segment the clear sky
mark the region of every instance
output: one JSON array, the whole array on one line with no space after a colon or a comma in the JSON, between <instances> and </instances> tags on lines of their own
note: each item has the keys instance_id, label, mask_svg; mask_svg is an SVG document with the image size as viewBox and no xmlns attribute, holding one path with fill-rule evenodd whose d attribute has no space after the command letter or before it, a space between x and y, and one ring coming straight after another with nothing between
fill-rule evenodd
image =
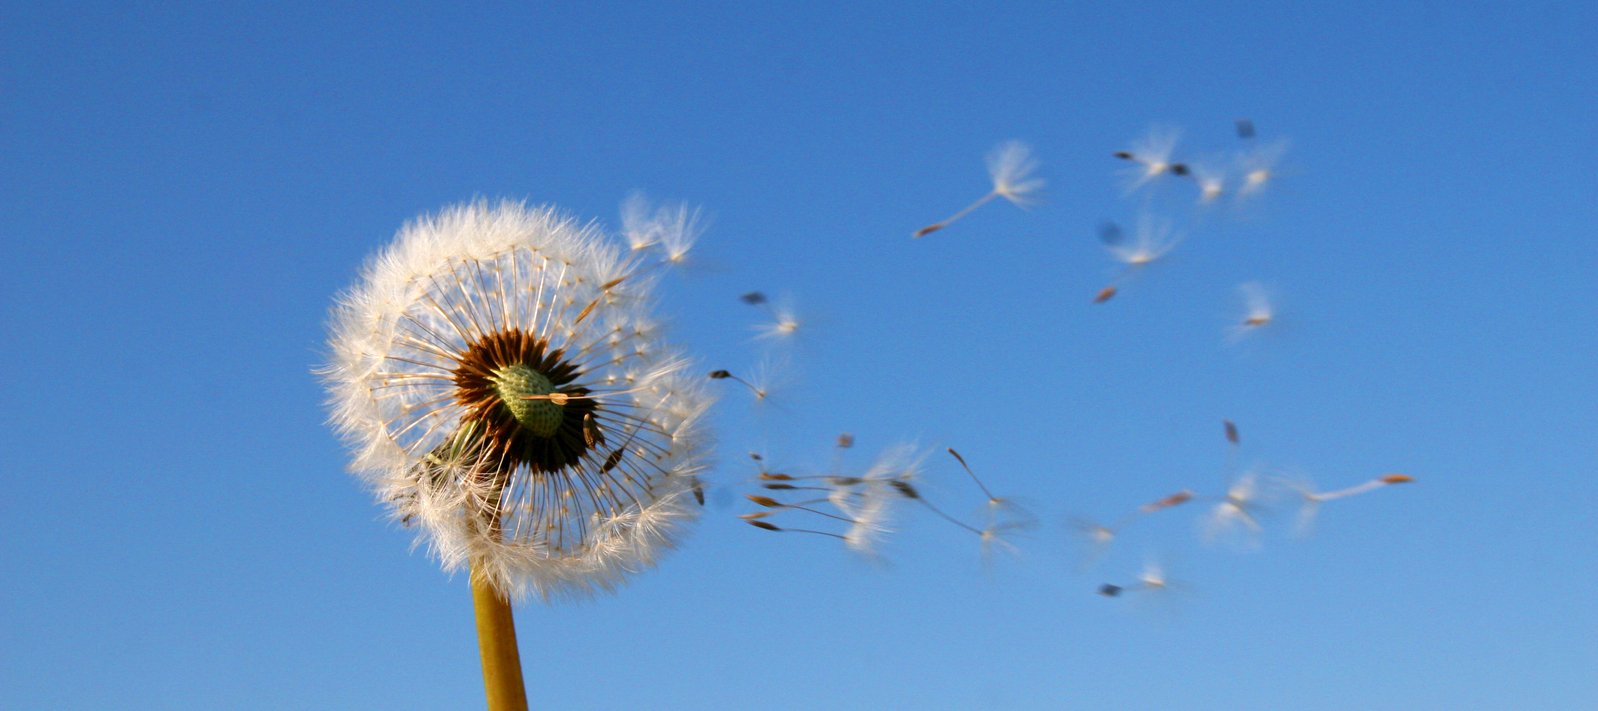
<instances>
[{"instance_id":1,"label":"clear sky","mask_svg":"<svg viewBox=\"0 0 1598 711\"><path fill-rule=\"evenodd\" d=\"M690 268L663 281L661 311L702 365L746 372L771 356L789 385L758 408L730 382L714 417L720 460L703 522L680 550L612 597L516 611L529 694L538 708L1320 709L1587 708L1597 703L1598 297L1598 14L1590 3L874 3L400 6L15 3L0 6L0 334L0 578L0 708L473 708L482 696L467 580L442 574L347 473L316 382L331 299L408 218L478 196L547 202L610 226L630 190L699 204L715 219ZM771 534L742 524L752 448L797 471L825 468L838 432L855 434L849 467L900 441L923 447L927 495L962 516L983 500L942 448L957 447L997 492L1024 498L1041 522L1012 556L984 563L973 539L925 512L907 509L877 566L820 537ZM1096 235L1105 219L1134 225L1142 198L1124 196L1113 156L1158 124L1184 127L1181 156L1234 150L1238 117L1291 144L1272 185L1244 208L1200 211L1175 198L1157 204L1188 238L1104 305L1090 302L1116 269ZM1258 551L1205 546L1197 536L1198 503L1150 517L1086 571L1071 539L1073 517L1111 518L1181 487L1216 495L1234 466L1307 474L1329 489L1400 471L1418 481L1327 504L1312 537L1293 538L1290 506L1270 516ZM1048 193L1030 212L997 202L920 241L909 234L987 191L983 154L1006 138L1034 145ZM753 342L761 314L736 298L753 289L791 296L804 325L795 344ZM1280 322L1242 343L1228 344L1240 283L1258 280L1280 294ZM1133 579L1149 555L1183 586L1166 596L1098 597L1098 584ZM1230 465L1221 419L1237 421L1243 445Z\"/></svg>"}]
</instances>

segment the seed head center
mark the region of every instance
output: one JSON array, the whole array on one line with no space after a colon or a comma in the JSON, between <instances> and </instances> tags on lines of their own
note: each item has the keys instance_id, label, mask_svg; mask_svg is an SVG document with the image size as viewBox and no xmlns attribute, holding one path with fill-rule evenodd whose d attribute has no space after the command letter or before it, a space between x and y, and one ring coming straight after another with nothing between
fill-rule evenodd
<instances>
[{"instance_id":1,"label":"seed head center","mask_svg":"<svg viewBox=\"0 0 1598 711\"><path fill-rule=\"evenodd\" d=\"M558 431L564 419L564 407L548 399L525 399L529 396L545 396L554 392L554 386L545 375L525 364L515 364L494 369L491 379L501 401L521 426L533 434L542 437L550 437Z\"/></svg>"}]
</instances>

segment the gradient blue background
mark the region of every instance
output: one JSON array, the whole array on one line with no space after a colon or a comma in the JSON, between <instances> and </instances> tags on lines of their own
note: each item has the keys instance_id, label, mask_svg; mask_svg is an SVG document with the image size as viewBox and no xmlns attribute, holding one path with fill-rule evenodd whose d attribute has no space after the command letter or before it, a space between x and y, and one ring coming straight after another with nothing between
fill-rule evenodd
<instances>
[{"instance_id":1,"label":"gradient blue background","mask_svg":"<svg viewBox=\"0 0 1598 711\"><path fill-rule=\"evenodd\" d=\"M716 413L720 463L705 520L681 551L616 595L577 605L519 607L518 622L529 693L538 708L1108 708L1303 709L1588 708L1598 702L1597 411L1598 13L1590 3L1050 4L789 4L395 7L376 12L322 3L190 6L8 2L0 10L0 334L0 707L9 709L194 708L474 708L482 694L466 579L442 575L343 470L347 459L325 425L318 366L330 299L406 219L473 196L526 198L614 224L617 204L633 188L702 205L716 218L692 270L667 279L661 308L705 366L747 370L768 350L749 339L759 314L735 299L750 289L793 294L807 322L785 392L761 409L730 387ZM892 568L872 567L825 540L766 534L737 522L751 448L788 467L821 467L843 430L857 435L853 466L896 441L928 448L928 494L963 515L981 499L939 448L958 447L996 490L1026 497L1043 522L1016 559L985 567L972 541L927 515L910 515L886 549ZM1117 190L1111 156L1155 122L1185 126L1190 148L1234 146L1230 122L1241 116L1292 142L1288 176L1244 219L1208 222L1154 272L1102 307L1087 302L1111 272L1094 226L1136 212ZM1109 517L1182 486L1217 492L1227 475L1221 418L1241 424L1244 461L1302 470L1333 487L1400 470L1420 481L1327 507L1313 538L1291 540L1283 511L1256 554L1200 546L1191 507L1151 521L1090 572L1079 571L1065 522L1073 515ZM986 190L981 155L1007 137L1035 144L1050 198L1030 213L998 203L923 241L907 235ZM1281 333L1238 348L1224 343L1240 281L1270 282L1284 295ZM1146 552L1163 556L1188 592L1153 608L1093 595L1096 584L1135 574Z\"/></svg>"}]
</instances>

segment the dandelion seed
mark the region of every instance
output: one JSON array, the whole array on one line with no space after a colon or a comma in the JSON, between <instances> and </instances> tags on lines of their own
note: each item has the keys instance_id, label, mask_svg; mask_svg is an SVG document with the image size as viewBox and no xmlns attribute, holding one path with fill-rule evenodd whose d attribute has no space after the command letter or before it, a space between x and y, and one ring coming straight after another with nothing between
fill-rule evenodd
<instances>
[{"instance_id":1,"label":"dandelion seed","mask_svg":"<svg viewBox=\"0 0 1598 711\"><path fill-rule=\"evenodd\" d=\"M1312 483L1306 478L1288 479L1281 482L1299 495L1301 506L1295 531L1300 535L1307 535L1312 528L1320 507L1324 502L1364 494L1394 484L1410 483L1414 478L1401 474L1388 474L1344 489L1324 492L1316 491Z\"/></svg>"},{"instance_id":2,"label":"dandelion seed","mask_svg":"<svg viewBox=\"0 0 1598 711\"><path fill-rule=\"evenodd\" d=\"M1139 513L1147 514L1181 505L1190 501L1195 497L1194 491L1183 490L1143 505L1139 509Z\"/></svg>"},{"instance_id":3,"label":"dandelion seed","mask_svg":"<svg viewBox=\"0 0 1598 711\"><path fill-rule=\"evenodd\" d=\"M1110 524L1104 524L1080 518L1072 523L1087 547L1084 557L1084 565L1090 565L1102 556L1114 542L1119 533L1139 518L1166 509L1171 508L1187 503L1195 498L1194 492L1185 489L1141 505L1133 512L1124 516Z\"/></svg>"},{"instance_id":4,"label":"dandelion seed","mask_svg":"<svg viewBox=\"0 0 1598 711\"><path fill-rule=\"evenodd\" d=\"M341 296L332 316L331 362L322 373L330 393L331 421L356 455L352 465L400 520L418 525L419 537L450 571L471 565L473 577L509 597L579 597L615 587L631 574L651 566L695 514L684 503L707 452L700 426L710 399L685 373L687 362L659 338L647 315L649 279L635 278L638 261L603 241L602 235L548 208L480 202L450 208L410 224L366 268L359 283ZM606 436L627 444L607 450Z\"/></svg>"},{"instance_id":5,"label":"dandelion seed","mask_svg":"<svg viewBox=\"0 0 1598 711\"><path fill-rule=\"evenodd\" d=\"M1081 566L1085 569L1091 567L1106 554L1115 541L1118 534L1117 530L1114 526L1085 519L1076 519L1072 523L1076 538L1081 541L1083 548Z\"/></svg>"},{"instance_id":6,"label":"dandelion seed","mask_svg":"<svg viewBox=\"0 0 1598 711\"><path fill-rule=\"evenodd\" d=\"M1100 228L1100 239L1113 258L1123 265L1121 271L1112 279L1112 283L1101 290L1094 299L1094 303L1103 303L1118 294L1119 286L1167 254L1181 242L1182 236L1175 232L1170 221L1145 214L1139 217L1136 228L1130 238L1115 223L1107 223Z\"/></svg>"},{"instance_id":7,"label":"dandelion seed","mask_svg":"<svg viewBox=\"0 0 1598 711\"><path fill-rule=\"evenodd\" d=\"M919 238L948 226L995 198L1002 198L1023 209L1036 201L1037 195L1044 185L1044 181L1031 175L1037 170L1037 161L1031 154L1030 146L1018 141L1009 141L999 145L986 156L988 171L993 185L990 192L946 219L917 230L912 237Z\"/></svg>"},{"instance_id":8,"label":"dandelion seed","mask_svg":"<svg viewBox=\"0 0 1598 711\"><path fill-rule=\"evenodd\" d=\"M1161 566L1154 562L1148 562L1138 576L1138 585L1141 589L1158 591L1168 589L1169 583Z\"/></svg>"},{"instance_id":9,"label":"dandelion seed","mask_svg":"<svg viewBox=\"0 0 1598 711\"><path fill-rule=\"evenodd\" d=\"M755 326L758 339L779 340L791 338L799 331L801 324L790 298L785 297L778 303L772 303L762 292L751 292L740 297L744 303L761 308L768 316L770 320Z\"/></svg>"},{"instance_id":10,"label":"dandelion seed","mask_svg":"<svg viewBox=\"0 0 1598 711\"><path fill-rule=\"evenodd\" d=\"M769 393L765 387L750 380L745 379L733 374L729 371L724 369L712 370L708 375L709 378L720 380L731 380L742 385L750 391L755 397L757 401L762 401L766 399Z\"/></svg>"},{"instance_id":11,"label":"dandelion seed","mask_svg":"<svg viewBox=\"0 0 1598 711\"><path fill-rule=\"evenodd\" d=\"M1238 290L1243 304L1243 316L1228 331L1229 340L1238 341L1275 323L1277 316L1271 293L1260 282L1249 282L1239 286Z\"/></svg>"},{"instance_id":12,"label":"dandelion seed","mask_svg":"<svg viewBox=\"0 0 1598 711\"><path fill-rule=\"evenodd\" d=\"M768 491L794 492L813 491L823 494L817 499L784 502L773 497L757 494L747 495L749 500L772 511L779 510L819 518L826 522L848 524L843 533L837 533L820 529L782 529L818 533L842 540L851 551L875 558L880 539L890 532L889 523L895 503L900 497L893 485L913 478L916 465L913 448L897 447L888 449L862 476L846 476L831 474L799 476L761 471L759 478ZM852 437L840 436L840 444L852 444ZM831 506L837 513L824 510L823 506Z\"/></svg>"},{"instance_id":13,"label":"dandelion seed","mask_svg":"<svg viewBox=\"0 0 1598 711\"><path fill-rule=\"evenodd\" d=\"M1247 472L1235 479L1219 502L1204 520L1205 539L1213 542L1224 537L1231 537L1240 533L1245 535L1239 540L1245 544L1253 544L1252 536L1263 531L1258 519L1263 503L1257 473Z\"/></svg>"},{"instance_id":14,"label":"dandelion seed","mask_svg":"<svg viewBox=\"0 0 1598 711\"><path fill-rule=\"evenodd\" d=\"M1206 160L1197 162L1189 165L1188 176L1199 189L1199 205L1211 205L1217 203L1227 192L1226 184L1229 178L1228 172L1214 163Z\"/></svg>"},{"instance_id":15,"label":"dandelion seed","mask_svg":"<svg viewBox=\"0 0 1598 711\"><path fill-rule=\"evenodd\" d=\"M984 509L985 522L979 534L985 559L990 559L994 552L1001 549L1014 553L1018 549L1007 539L1012 535L1031 530L1036 524L1036 519L1030 513L1010 499L995 496L974 472L962 455L952 448L947 448L948 453L954 458L977 485L987 499Z\"/></svg>"},{"instance_id":16,"label":"dandelion seed","mask_svg":"<svg viewBox=\"0 0 1598 711\"><path fill-rule=\"evenodd\" d=\"M1258 194L1278 177L1278 165L1285 154L1288 146L1284 140L1253 147L1238 157L1238 172L1242 177L1242 183L1238 190L1238 197L1245 198Z\"/></svg>"},{"instance_id":17,"label":"dandelion seed","mask_svg":"<svg viewBox=\"0 0 1598 711\"><path fill-rule=\"evenodd\" d=\"M621 213L623 234L632 250L636 252L648 249L658 250L666 263L680 266L686 263L688 253L707 226L699 210L684 204L668 204L652 207L646 196L636 191L623 202Z\"/></svg>"},{"instance_id":18,"label":"dandelion seed","mask_svg":"<svg viewBox=\"0 0 1598 711\"><path fill-rule=\"evenodd\" d=\"M1131 150L1119 151L1112 154L1117 158L1134 163L1135 167L1126 172L1126 191L1129 195L1165 174L1184 175L1187 171L1185 164L1172 162L1172 157L1181 134L1180 130L1169 127L1155 127L1144 137L1134 142Z\"/></svg>"},{"instance_id":19,"label":"dandelion seed","mask_svg":"<svg viewBox=\"0 0 1598 711\"><path fill-rule=\"evenodd\" d=\"M1106 248L1116 260L1123 263L1129 269L1140 269L1165 256L1181 242L1182 235L1174 231L1172 223L1168 220L1145 214L1139 217L1132 239L1128 240L1120 229L1112 225L1100 233Z\"/></svg>"}]
</instances>

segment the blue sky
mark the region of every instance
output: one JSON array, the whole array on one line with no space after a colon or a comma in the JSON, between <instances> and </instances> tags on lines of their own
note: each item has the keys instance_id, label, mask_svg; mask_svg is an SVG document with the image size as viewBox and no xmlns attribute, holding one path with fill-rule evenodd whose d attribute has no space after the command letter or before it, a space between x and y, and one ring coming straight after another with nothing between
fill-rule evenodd
<instances>
[{"instance_id":1,"label":"blue sky","mask_svg":"<svg viewBox=\"0 0 1598 711\"><path fill-rule=\"evenodd\" d=\"M0 290L6 384L0 392L0 705L9 708L469 708L482 698L466 579L442 574L361 490L327 426L318 381L330 300L408 218L474 197L530 199L610 224L628 191L698 203L714 218L692 269L666 279L660 299L675 338L710 367L746 370L773 353L788 357L791 386L761 407L729 387L715 414L720 464L703 522L682 549L616 595L581 604L517 609L529 695L542 708L1581 708L1598 698L1598 608L1594 608L1598 433L1597 180L1598 13L1583 3L1065 4L650 5L397 7L378 12L329 4L185 7L9 2L0 11L0 236L9 259ZM924 447L928 494L963 515L982 500L942 447L957 447L995 490L1025 498L1041 522L1015 557L984 565L972 540L928 515L907 515L876 567L821 539L771 535L739 523L754 448L784 467L823 468L839 431L855 434L854 467L899 441ZM1183 151L1229 150L1237 117L1291 143L1279 182L1246 210L1204 215L1162 204L1190 236L1108 304L1088 303L1114 271L1095 235L1100 222L1135 220L1110 156L1160 123L1184 127ZM1112 517L1180 487L1216 494L1228 479L1223 417L1242 427L1240 464L1307 473L1328 488L1404 471L1418 482L1327 505L1313 537L1291 538L1292 510L1277 512L1254 553L1201 545L1194 505L1152 517L1085 572L1069 539L1072 516ZM987 191L983 153L1012 137L1035 146L1048 199L1029 212L996 203L921 241L908 235ZM760 314L736 300L752 289L792 296L806 325L799 342L775 350L750 339ZM1281 328L1229 346L1238 284L1257 279L1281 293ZM1100 583L1133 577L1147 554L1160 556L1185 590L1153 605L1092 594Z\"/></svg>"}]
</instances>

